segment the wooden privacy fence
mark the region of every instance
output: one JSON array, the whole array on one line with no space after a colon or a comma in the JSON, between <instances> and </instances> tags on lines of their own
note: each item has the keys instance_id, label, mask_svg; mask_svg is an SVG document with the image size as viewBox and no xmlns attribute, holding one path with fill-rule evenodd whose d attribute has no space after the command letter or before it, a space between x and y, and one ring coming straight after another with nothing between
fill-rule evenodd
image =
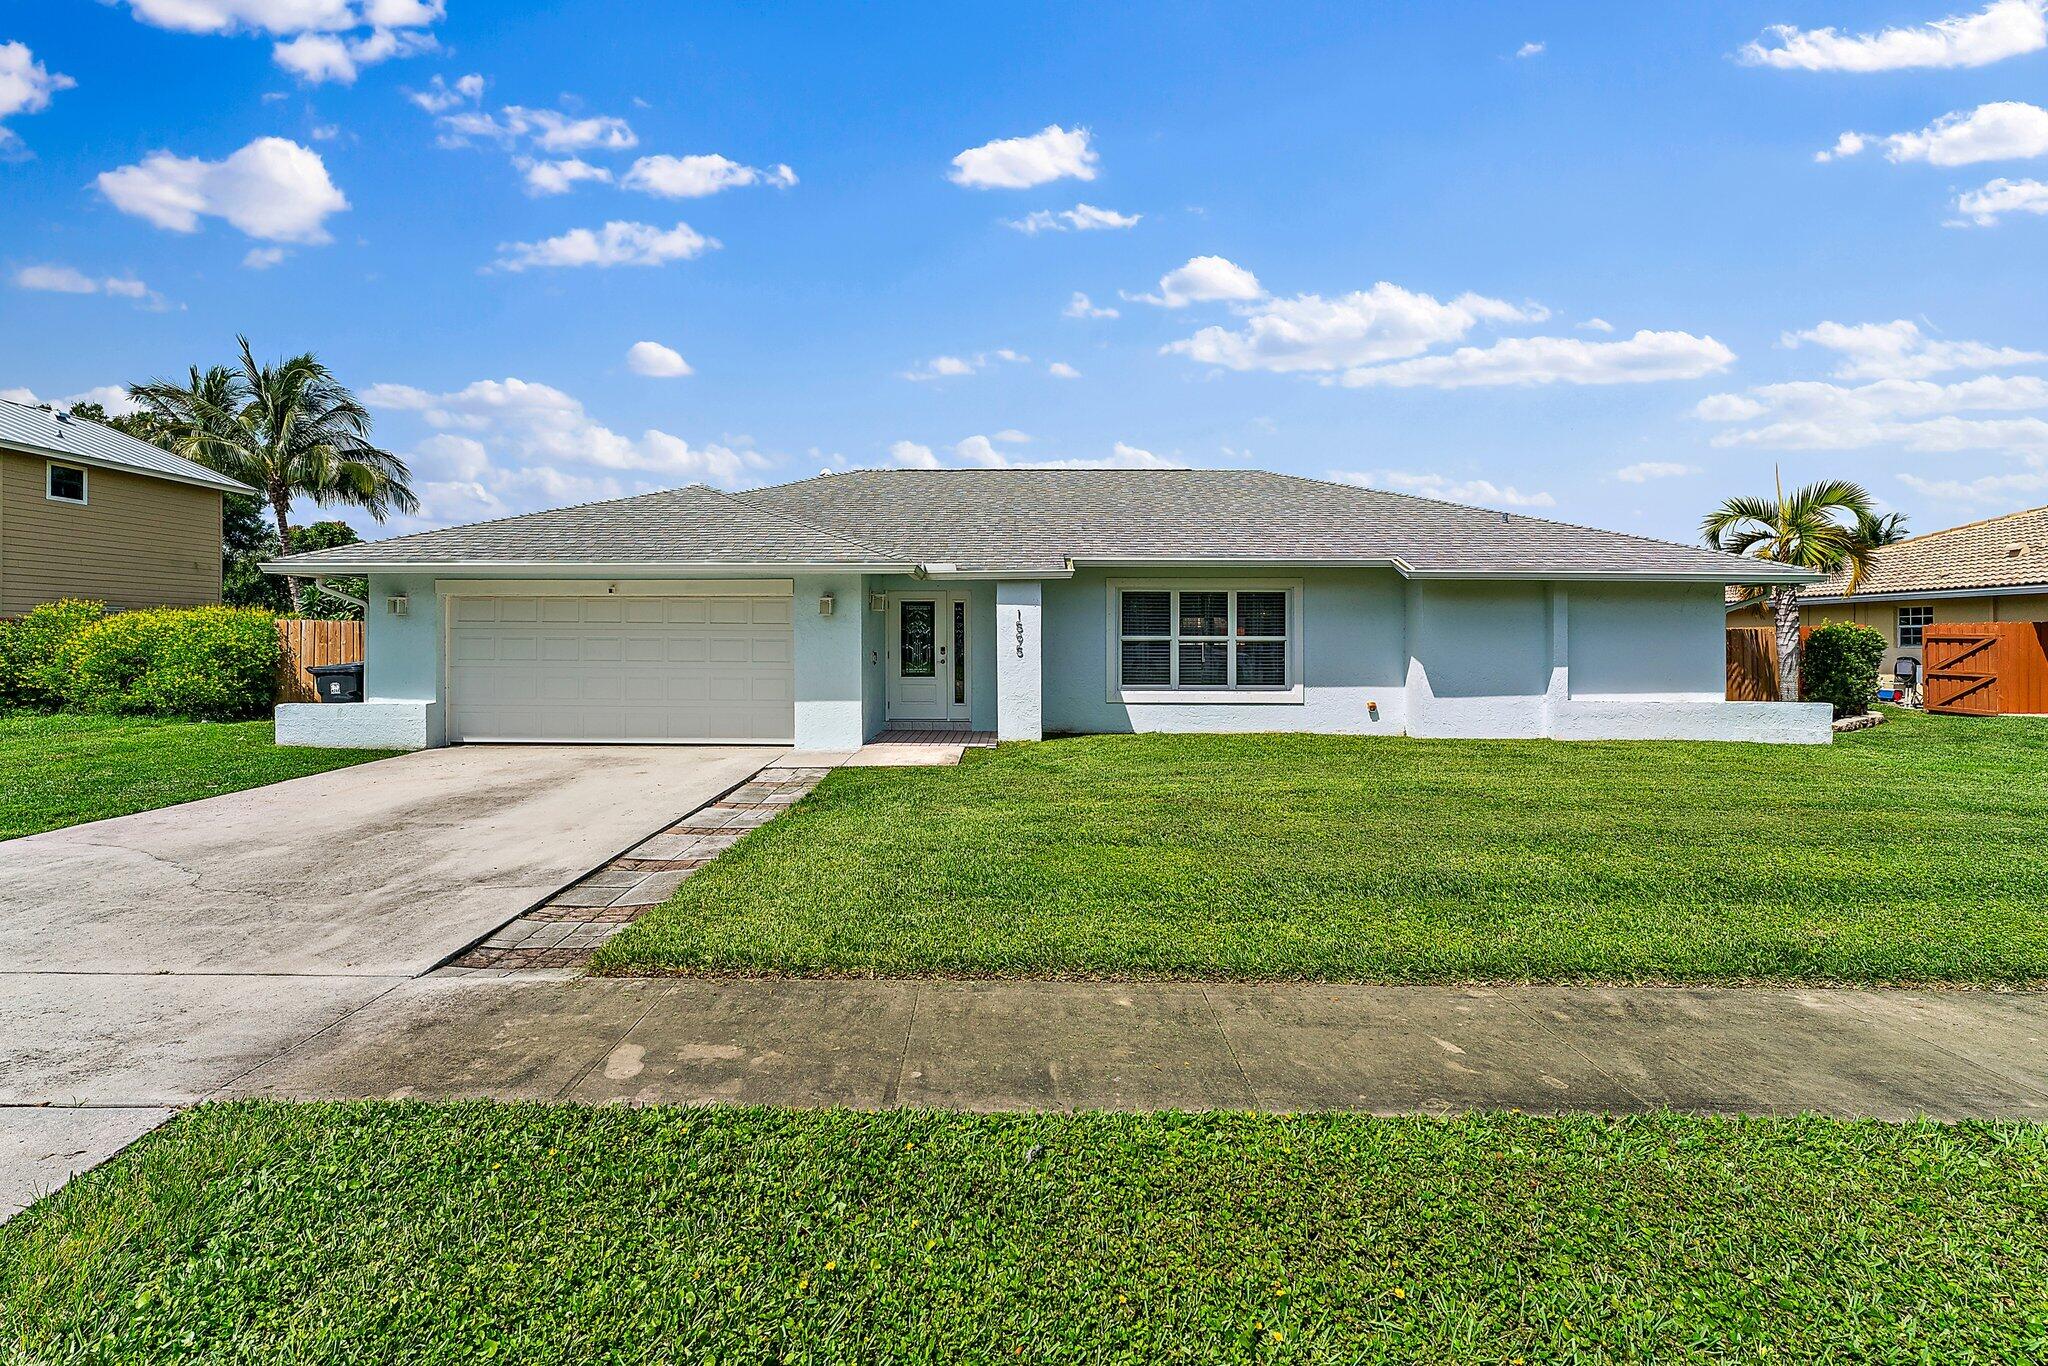
<instances>
[{"instance_id":1,"label":"wooden privacy fence","mask_svg":"<svg viewBox=\"0 0 2048 1366\"><path fill-rule=\"evenodd\" d=\"M2033 622L1937 623L1923 628L1924 704L1929 712L1953 715L1995 716L2004 714L2048 712L2048 623Z\"/></svg>"},{"instance_id":2,"label":"wooden privacy fence","mask_svg":"<svg viewBox=\"0 0 2048 1366\"><path fill-rule=\"evenodd\" d=\"M364 657L364 622L357 620L281 619L276 622L284 652L279 675L277 700L281 702L313 702L318 700L309 668L319 665L361 662Z\"/></svg>"},{"instance_id":3,"label":"wooden privacy fence","mask_svg":"<svg viewBox=\"0 0 2048 1366\"><path fill-rule=\"evenodd\" d=\"M1725 699L1733 701L1776 701L1778 697L1778 673L1774 629L1738 627L1727 629L1726 636L1727 682Z\"/></svg>"}]
</instances>

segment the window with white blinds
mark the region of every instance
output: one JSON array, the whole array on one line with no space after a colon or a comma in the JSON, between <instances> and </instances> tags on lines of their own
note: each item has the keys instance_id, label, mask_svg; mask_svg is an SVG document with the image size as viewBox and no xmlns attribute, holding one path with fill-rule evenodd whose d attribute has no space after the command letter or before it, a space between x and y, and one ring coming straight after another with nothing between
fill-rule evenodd
<instances>
[{"instance_id":1,"label":"window with white blinds","mask_svg":"<svg viewBox=\"0 0 2048 1366\"><path fill-rule=\"evenodd\" d=\"M1114 588L1117 643L1117 684L1123 692L1169 691L1179 693L1243 692L1252 693L1288 692L1294 687L1295 593L1292 587L1177 587L1131 585Z\"/></svg>"}]
</instances>

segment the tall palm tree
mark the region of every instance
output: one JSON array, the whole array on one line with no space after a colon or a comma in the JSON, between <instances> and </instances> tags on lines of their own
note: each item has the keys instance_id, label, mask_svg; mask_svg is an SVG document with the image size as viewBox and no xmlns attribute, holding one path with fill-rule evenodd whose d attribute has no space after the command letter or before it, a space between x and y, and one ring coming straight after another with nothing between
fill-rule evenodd
<instances>
[{"instance_id":1,"label":"tall palm tree","mask_svg":"<svg viewBox=\"0 0 2048 1366\"><path fill-rule=\"evenodd\" d=\"M158 380L129 388L131 397L168 427L175 450L211 468L257 488L273 513L281 547L290 546L289 510L295 497L305 497L322 506L345 504L363 508L381 522L392 509L410 513L418 508L404 461L370 443L371 416L355 395L309 352L269 366L256 363L246 337L238 337L239 366L191 370L187 384ZM303 607L298 580L286 579L294 613Z\"/></svg>"},{"instance_id":2,"label":"tall palm tree","mask_svg":"<svg viewBox=\"0 0 2048 1366\"><path fill-rule=\"evenodd\" d=\"M1905 541L1910 535L1905 514L1896 512L1881 514L1865 512L1858 515L1855 536L1858 543L1866 552ZM1867 556L1852 563L1850 576L1845 593L1853 595L1859 588L1868 563Z\"/></svg>"},{"instance_id":3,"label":"tall palm tree","mask_svg":"<svg viewBox=\"0 0 2048 1366\"><path fill-rule=\"evenodd\" d=\"M1823 480L1786 494L1777 476L1775 498L1738 497L1727 500L1703 519L1701 531L1704 544L1719 550L1830 573L1848 564L1853 576L1860 577L1870 549L1860 538L1859 530L1872 510L1872 496L1858 484L1842 480ZM1779 700L1797 700L1800 656L1798 585L1782 584L1763 590L1772 612L1779 671Z\"/></svg>"}]
</instances>

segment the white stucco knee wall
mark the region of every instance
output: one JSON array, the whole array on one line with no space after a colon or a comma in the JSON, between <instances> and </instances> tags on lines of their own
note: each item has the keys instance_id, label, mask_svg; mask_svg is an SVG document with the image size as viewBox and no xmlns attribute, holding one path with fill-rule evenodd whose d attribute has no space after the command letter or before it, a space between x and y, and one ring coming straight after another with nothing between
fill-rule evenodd
<instances>
[{"instance_id":1,"label":"white stucco knee wall","mask_svg":"<svg viewBox=\"0 0 2048 1366\"><path fill-rule=\"evenodd\" d=\"M381 748L413 750L435 747L444 742L440 733L441 717L439 703L424 701L375 701L350 704L306 703L279 704L275 710L275 738L278 745L337 748Z\"/></svg>"},{"instance_id":2,"label":"white stucco knee wall","mask_svg":"<svg viewBox=\"0 0 2048 1366\"><path fill-rule=\"evenodd\" d=\"M1043 671L1041 637L1043 589L1040 581L1006 581L996 584L996 623L997 731L999 740L1039 740L1043 734Z\"/></svg>"},{"instance_id":3,"label":"white stucco knee wall","mask_svg":"<svg viewBox=\"0 0 2048 1366\"><path fill-rule=\"evenodd\" d=\"M1739 741L1782 744L1826 744L1832 741L1832 707L1825 703L1737 702L1709 700L1610 699L1564 701L1552 707L1549 734L1558 740L1680 740Z\"/></svg>"}]
</instances>

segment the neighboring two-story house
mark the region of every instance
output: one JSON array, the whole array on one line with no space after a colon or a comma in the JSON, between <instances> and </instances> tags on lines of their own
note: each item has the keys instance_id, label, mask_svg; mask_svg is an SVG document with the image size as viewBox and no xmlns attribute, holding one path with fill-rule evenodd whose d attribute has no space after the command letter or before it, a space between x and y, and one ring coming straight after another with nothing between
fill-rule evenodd
<instances>
[{"instance_id":1,"label":"neighboring two-story house","mask_svg":"<svg viewBox=\"0 0 2048 1366\"><path fill-rule=\"evenodd\" d=\"M197 464L93 422L65 417L48 409L0 400L0 617L18 616L38 604L61 598L92 598L118 609L209 604L221 600L222 496L254 491Z\"/></svg>"}]
</instances>

